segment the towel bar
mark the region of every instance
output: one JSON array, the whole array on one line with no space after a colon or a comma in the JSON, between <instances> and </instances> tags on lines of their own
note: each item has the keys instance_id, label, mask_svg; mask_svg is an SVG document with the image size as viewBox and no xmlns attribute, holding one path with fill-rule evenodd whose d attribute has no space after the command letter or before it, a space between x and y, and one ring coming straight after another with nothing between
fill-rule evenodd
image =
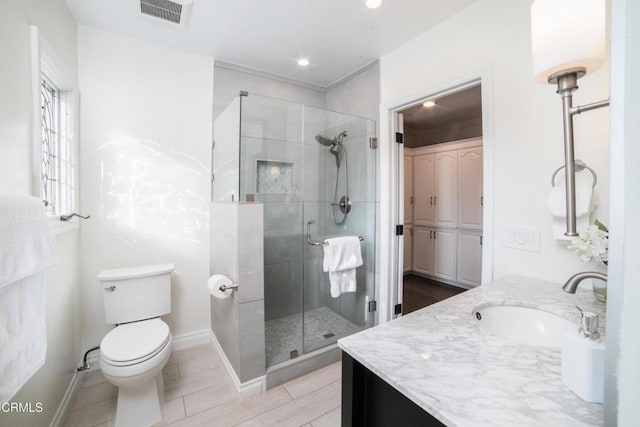
<instances>
[{"instance_id":1,"label":"towel bar","mask_svg":"<svg viewBox=\"0 0 640 427\"><path fill-rule=\"evenodd\" d=\"M312 241L311 238L310 232L310 228L312 224L316 224L314 219L307 221L307 242L309 245L316 246L325 246L330 244L326 241ZM364 239L362 236L358 236L358 237L360 241L364 241Z\"/></svg>"},{"instance_id":2,"label":"towel bar","mask_svg":"<svg viewBox=\"0 0 640 427\"><path fill-rule=\"evenodd\" d=\"M585 169L589 170L593 177L593 181L592 188L595 188L597 181L597 175L595 171L584 162L580 160L575 160L575 169L577 173ZM555 179L557 175L565 166L564 165L556 169L551 178L552 187L555 187Z\"/></svg>"},{"instance_id":3,"label":"towel bar","mask_svg":"<svg viewBox=\"0 0 640 427\"><path fill-rule=\"evenodd\" d=\"M60 221L61 221L65 222L70 220L75 216L76 216L83 219L89 219L90 217L90 215L84 216L81 215L76 213L70 213L72 214L62 215L60 217Z\"/></svg>"}]
</instances>

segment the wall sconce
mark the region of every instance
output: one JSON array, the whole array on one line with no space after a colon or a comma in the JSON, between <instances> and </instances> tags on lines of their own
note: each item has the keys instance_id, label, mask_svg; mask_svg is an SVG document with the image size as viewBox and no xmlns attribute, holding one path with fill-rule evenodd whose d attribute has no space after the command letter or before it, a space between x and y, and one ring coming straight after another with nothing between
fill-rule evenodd
<instances>
[{"instance_id":1,"label":"wall sconce","mask_svg":"<svg viewBox=\"0 0 640 427\"><path fill-rule=\"evenodd\" d=\"M573 115L610 105L608 99L590 104L573 107L572 95L578 89L577 80L583 76L595 70L605 61L605 0L535 0L531 7L531 28L534 78L537 83L547 83L557 85L557 93L562 97L564 130L566 203L567 236L577 236L576 227L575 170L573 123Z\"/></svg>"}]
</instances>

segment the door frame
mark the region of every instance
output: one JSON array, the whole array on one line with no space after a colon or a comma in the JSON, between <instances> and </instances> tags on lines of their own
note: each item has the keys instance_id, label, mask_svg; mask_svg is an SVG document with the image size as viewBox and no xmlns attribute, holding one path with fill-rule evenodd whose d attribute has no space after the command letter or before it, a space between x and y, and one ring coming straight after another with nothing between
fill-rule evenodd
<instances>
[{"instance_id":1,"label":"door frame","mask_svg":"<svg viewBox=\"0 0 640 427\"><path fill-rule=\"evenodd\" d=\"M396 224L403 224L404 214L403 198L404 190L403 168L404 146L395 142L395 134L402 126L401 111L419 104L428 98L440 97L481 84L482 90L483 163L483 189L484 200L483 213L482 284L493 279L494 184L493 173L493 159L494 155L492 117L492 96L493 90L491 69L488 67L473 74L447 82L435 87L418 88L413 95L380 106L380 182L380 217L378 234L380 238L380 263L379 310L378 319L380 324L395 318L394 306L402 303L403 250L403 236L395 236Z\"/></svg>"}]
</instances>

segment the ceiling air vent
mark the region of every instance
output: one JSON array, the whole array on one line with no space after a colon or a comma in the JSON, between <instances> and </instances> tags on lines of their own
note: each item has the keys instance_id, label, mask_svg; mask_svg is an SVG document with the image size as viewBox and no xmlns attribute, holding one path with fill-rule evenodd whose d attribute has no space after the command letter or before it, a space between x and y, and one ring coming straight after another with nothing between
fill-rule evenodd
<instances>
[{"instance_id":1,"label":"ceiling air vent","mask_svg":"<svg viewBox=\"0 0 640 427\"><path fill-rule=\"evenodd\" d=\"M192 4L192 0L176 0L172 1L168 0L140 0L140 9L142 14L154 17L173 24L176 24L185 28L189 20Z\"/></svg>"}]
</instances>

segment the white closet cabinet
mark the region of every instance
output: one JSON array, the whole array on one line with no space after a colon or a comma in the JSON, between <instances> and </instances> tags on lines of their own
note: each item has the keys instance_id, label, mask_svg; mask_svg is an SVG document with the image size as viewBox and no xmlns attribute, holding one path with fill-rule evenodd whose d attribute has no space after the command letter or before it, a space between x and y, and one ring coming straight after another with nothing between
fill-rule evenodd
<instances>
[{"instance_id":1,"label":"white closet cabinet","mask_svg":"<svg viewBox=\"0 0 640 427\"><path fill-rule=\"evenodd\" d=\"M413 167L413 163L414 161L412 156L406 156L405 154L404 159L404 224L411 224L413 220L413 205L414 201L413 178L414 174Z\"/></svg>"},{"instance_id":2,"label":"white closet cabinet","mask_svg":"<svg viewBox=\"0 0 640 427\"><path fill-rule=\"evenodd\" d=\"M454 229L435 229L433 237L433 251L435 255L434 258L433 275L441 278L456 281L456 265L457 231Z\"/></svg>"},{"instance_id":3,"label":"white closet cabinet","mask_svg":"<svg viewBox=\"0 0 640 427\"><path fill-rule=\"evenodd\" d=\"M427 154L414 157L413 166L413 173L414 210L413 221L414 225L431 226L434 222L434 154Z\"/></svg>"},{"instance_id":4,"label":"white closet cabinet","mask_svg":"<svg viewBox=\"0 0 640 427\"><path fill-rule=\"evenodd\" d=\"M482 251L481 240L482 225L483 169L483 153L481 138L443 145L420 148L413 151L413 164L405 157L404 161L405 183L405 224L409 224L413 229L413 237L405 233L404 242L404 271L410 271L470 286L478 286L481 280ZM410 216L410 195L414 196L413 217ZM413 168L413 177L407 172Z\"/></svg>"},{"instance_id":5,"label":"white closet cabinet","mask_svg":"<svg viewBox=\"0 0 640 427\"><path fill-rule=\"evenodd\" d=\"M462 228L482 230L483 178L482 147L476 147L474 148L462 149L458 151L458 168L459 172L458 177L458 227Z\"/></svg>"},{"instance_id":6,"label":"white closet cabinet","mask_svg":"<svg viewBox=\"0 0 640 427\"><path fill-rule=\"evenodd\" d=\"M457 227L458 183L458 176L457 151L453 150L451 151L442 152L434 154L435 164L435 192L434 196L435 218L435 225L441 227Z\"/></svg>"},{"instance_id":7,"label":"white closet cabinet","mask_svg":"<svg viewBox=\"0 0 640 427\"><path fill-rule=\"evenodd\" d=\"M482 251L482 236L480 231L462 230L458 230L457 259L457 282L472 286L478 286L481 281Z\"/></svg>"},{"instance_id":8,"label":"white closet cabinet","mask_svg":"<svg viewBox=\"0 0 640 427\"><path fill-rule=\"evenodd\" d=\"M403 271L406 272L412 271L413 251L413 231L412 227L407 227L405 226L403 235L404 245L403 267Z\"/></svg>"},{"instance_id":9,"label":"white closet cabinet","mask_svg":"<svg viewBox=\"0 0 640 427\"><path fill-rule=\"evenodd\" d=\"M430 275L434 275L434 243L433 234L434 230L430 228L420 227L413 227L413 271L424 274Z\"/></svg>"}]
</instances>

